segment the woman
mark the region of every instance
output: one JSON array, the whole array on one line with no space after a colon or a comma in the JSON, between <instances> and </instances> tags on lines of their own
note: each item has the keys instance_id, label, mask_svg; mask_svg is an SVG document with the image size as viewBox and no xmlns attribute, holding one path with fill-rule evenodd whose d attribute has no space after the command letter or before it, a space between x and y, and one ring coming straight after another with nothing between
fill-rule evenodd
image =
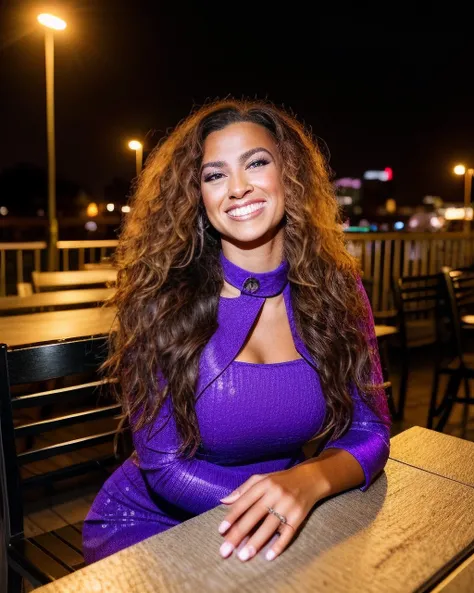
<instances>
[{"instance_id":1,"label":"woman","mask_svg":"<svg viewBox=\"0 0 474 593\"><path fill-rule=\"evenodd\" d=\"M132 428L135 453L108 479L93 504L83 527L85 561L90 563L223 503L230 507L224 521L217 528L224 538L219 553L226 558L246 539L238 557L244 561L252 557L273 537L266 556L270 560L282 553L313 506L327 496L358 486L364 491L383 468L389 453L389 420L370 308L354 262L345 249L336 203L323 158L304 128L292 117L269 104L229 100L205 106L181 123L163 144L156 148L141 176L119 244L117 291L113 301L118 310L119 328L112 340L108 370L119 381L121 401ZM306 460L301 447L317 435L326 437L324 448L318 456Z\"/></svg>"}]
</instances>

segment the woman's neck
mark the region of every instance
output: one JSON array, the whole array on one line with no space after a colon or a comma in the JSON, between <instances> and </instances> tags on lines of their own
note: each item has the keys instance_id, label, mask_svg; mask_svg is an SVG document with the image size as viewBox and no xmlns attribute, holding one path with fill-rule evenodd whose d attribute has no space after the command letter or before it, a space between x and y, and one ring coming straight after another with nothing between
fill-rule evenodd
<instances>
[{"instance_id":1,"label":"woman's neck","mask_svg":"<svg viewBox=\"0 0 474 593\"><path fill-rule=\"evenodd\" d=\"M270 241L258 246L252 246L248 244L239 244L231 243L222 237L222 251L224 256L230 261L236 265L250 272L261 273L275 270L281 263L283 259L283 233L279 234Z\"/></svg>"}]
</instances>

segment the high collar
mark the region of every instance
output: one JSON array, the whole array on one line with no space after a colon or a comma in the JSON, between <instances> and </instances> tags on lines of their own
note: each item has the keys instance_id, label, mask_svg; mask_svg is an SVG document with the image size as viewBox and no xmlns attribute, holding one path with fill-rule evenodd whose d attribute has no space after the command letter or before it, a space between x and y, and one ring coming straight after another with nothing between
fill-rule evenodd
<instances>
[{"instance_id":1,"label":"high collar","mask_svg":"<svg viewBox=\"0 0 474 593\"><path fill-rule=\"evenodd\" d=\"M284 260L277 269L272 271L260 273L250 272L229 261L221 252L220 256L224 277L227 282L236 288L240 290L242 294L255 297L266 298L273 297L283 292L284 289L288 282L288 263Z\"/></svg>"}]
</instances>

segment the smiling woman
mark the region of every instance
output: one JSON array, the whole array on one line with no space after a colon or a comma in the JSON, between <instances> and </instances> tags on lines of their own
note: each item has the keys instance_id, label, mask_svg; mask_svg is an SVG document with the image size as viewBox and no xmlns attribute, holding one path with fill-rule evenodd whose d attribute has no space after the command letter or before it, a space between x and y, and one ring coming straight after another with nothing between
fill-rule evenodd
<instances>
[{"instance_id":1,"label":"smiling woman","mask_svg":"<svg viewBox=\"0 0 474 593\"><path fill-rule=\"evenodd\" d=\"M372 317L354 259L346 252L337 204L322 155L310 136L294 118L268 103L231 100L203 106L176 128L146 162L119 243L117 288L113 301L118 310L119 328L111 337L111 351L104 369L119 382L113 382L132 430L135 452L106 482L92 506L83 528L85 561L92 562L223 503L229 505L229 513L218 528L224 539L219 552L225 559L246 539L238 558L249 561L270 539L269 560L282 553L317 501L354 486L365 490L383 469L389 453L389 423ZM316 435L323 441L317 456L306 460L302 447Z\"/></svg>"}]
</instances>

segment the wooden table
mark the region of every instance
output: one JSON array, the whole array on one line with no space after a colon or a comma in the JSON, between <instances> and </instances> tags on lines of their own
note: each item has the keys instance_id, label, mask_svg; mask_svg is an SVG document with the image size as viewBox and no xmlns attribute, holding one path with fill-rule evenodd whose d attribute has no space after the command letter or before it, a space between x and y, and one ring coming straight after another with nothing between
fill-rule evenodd
<instances>
[{"instance_id":1,"label":"wooden table","mask_svg":"<svg viewBox=\"0 0 474 593\"><path fill-rule=\"evenodd\" d=\"M115 293L115 288L88 288L90 289L67 290L38 293L28 296L23 297L15 296L0 297L0 314L7 315L30 312L36 310L45 308L58 310L90 305L97 305L105 301Z\"/></svg>"},{"instance_id":2,"label":"wooden table","mask_svg":"<svg viewBox=\"0 0 474 593\"><path fill-rule=\"evenodd\" d=\"M308 592L346 593L365 592L403 593L429 591L439 583L447 593L473 591L463 586L470 583L469 562L455 575L454 566L470 555L474 546L474 488L417 466L389 458L385 471L366 493L354 490L332 498L317 506L291 547L273 562L267 562L261 554L247 563L242 563L235 556L225 561L219 557L218 550L222 540L216 528L226 513L225 506L221 506L37 590L43 593L77 593L85 591L148 593L159 591L163 593L210 591L232 593L254 593L262 590L281 593ZM468 443L469 456L464 459L467 450L464 444L437 439L430 430L423 437L424 445L437 451L439 458L449 449L452 463L456 446L460 447L454 463L459 464L473 460L474 444ZM397 456L404 455L404 448L410 451L414 440L421 442L417 433L408 431L393 439ZM431 463L432 452L425 458L421 454L415 462L420 466ZM449 589L457 583L462 587ZM454 575L449 583L446 576Z\"/></svg>"},{"instance_id":3,"label":"wooden table","mask_svg":"<svg viewBox=\"0 0 474 593\"><path fill-rule=\"evenodd\" d=\"M474 443L469 441L420 427L412 427L393 438L391 442L391 450L390 457L395 460L433 473L448 479L454 480L474 488ZM460 458L465 461L460 463Z\"/></svg>"},{"instance_id":4,"label":"wooden table","mask_svg":"<svg viewBox=\"0 0 474 593\"><path fill-rule=\"evenodd\" d=\"M115 319L115 309L106 307L91 308L38 313L5 317L0 317L0 343L6 343L9 347L75 337L81 337L104 334L108 333Z\"/></svg>"},{"instance_id":5,"label":"wooden table","mask_svg":"<svg viewBox=\"0 0 474 593\"><path fill-rule=\"evenodd\" d=\"M36 291L39 292L49 290L68 289L104 285L108 283L116 283L117 271L114 269L105 268L105 269L81 271L38 272L32 272L32 280Z\"/></svg>"}]
</instances>

